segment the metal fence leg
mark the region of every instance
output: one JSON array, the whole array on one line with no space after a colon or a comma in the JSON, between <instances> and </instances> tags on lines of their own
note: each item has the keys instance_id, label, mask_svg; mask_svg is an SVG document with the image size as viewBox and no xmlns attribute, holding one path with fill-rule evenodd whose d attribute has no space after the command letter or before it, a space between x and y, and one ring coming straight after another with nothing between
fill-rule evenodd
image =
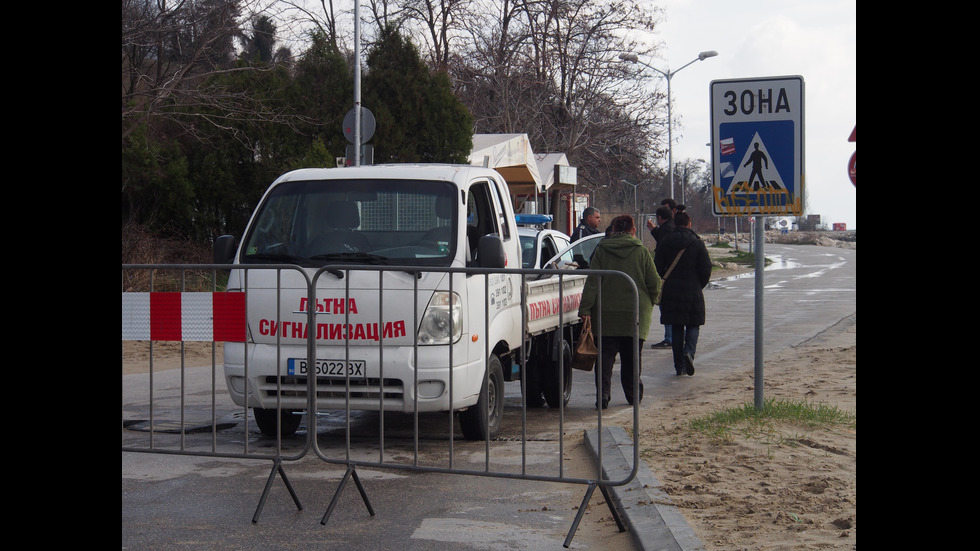
<instances>
[{"instance_id":1,"label":"metal fence leg","mask_svg":"<svg viewBox=\"0 0 980 551\"><path fill-rule=\"evenodd\" d=\"M354 480L356 486L361 496L362 500L365 504L370 516L375 516L375 513L370 503L365 490L363 486L360 481L356 471L351 468L351 473Z\"/></svg>"},{"instance_id":2,"label":"metal fence leg","mask_svg":"<svg viewBox=\"0 0 980 551\"><path fill-rule=\"evenodd\" d=\"M566 549L569 547L572 539L577 530L579 524L584 515L589 502L596 486L595 482L590 482L585 495L570 529L567 535L563 545Z\"/></svg>"},{"instance_id":3,"label":"metal fence leg","mask_svg":"<svg viewBox=\"0 0 980 551\"><path fill-rule=\"evenodd\" d=\"M589 502L597 485L595 482L590 482L585 495L562 547L569 548L572 539L577 530L579 524L584 515ZM620 532L626 531L626 528L620 516L619 512L612 502L605 486L600 486L600 490L616 522Z\"/></svg>"},{"instance_id":4,"label":"metal fence leg","mask_svg":"<svg viewBox=\"0 0 980 551\"><path fill-rule=\"evenodd\" d=\"M353 465L349 465L321 521L321 525L325 525L335 506L340 494L344 489L349 478L353 477L355 483L371 517L375 514Z\"/></svg>"},{"instance_id":5,"label":"metal fence leg","mask_svg":"<svg viewBox=\"0 0 980 551\"><path fill-rule=\"evenodd\" d=\"M298 497L287 477L282 465L282 459L277 457L274 461L273 467L271 471L261 498L252 520L253 524L257 522L262 509L268 496L270 490L275 478L275 474L278 472L282 478L298 510L302 510L302 506Z\"/></svg>"},{"instance_id":6,"label":"metal fence leg","mask_svg":"<svg viewBox=\"0 0 980 551\"><path fill-rule=\"evenodd\" d=\"M623 533L627 529L621 517L619 510L615 505L610 495L606 486L600 486L600 490L606 501L606 503L612 514L617 524L619 531Z\"/></svg>"}]
</instances>

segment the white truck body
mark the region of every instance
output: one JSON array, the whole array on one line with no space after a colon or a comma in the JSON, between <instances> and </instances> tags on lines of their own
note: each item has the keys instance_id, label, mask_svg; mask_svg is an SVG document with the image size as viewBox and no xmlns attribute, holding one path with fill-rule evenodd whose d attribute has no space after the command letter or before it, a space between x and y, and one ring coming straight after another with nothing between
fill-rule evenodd
<instances>
[{"instance_id":1,"label":"white truck body","mask_svg":"<svg viewBox=\"0 0 980 551\"><path fill-rule=\"evenodd\" d=\"M578 321L577 311L586 276L508 273L521 267L520 241L506 181L493 169L464 165L389 165L291 171L278 178L262 196L233 260L247 269L231 269L227 291L247 293L248 341L243 345L228 343L224 350L224 374L233 402L251 407L264 433L293 433L301 417L292 413L308 410L308 335L315 330L317 387L316 409L352 409L402 411L460 411L465 436L474 439L495 435L502 416L504 380L518 380L525 364L529 406L567 401L571 382L569 334ZM215 262L228 261L234 238L223 236L216 245ZM564 356L565 388L557 388L559 356ZM467 267L494 268L494 274L450 270ZM296 265L301 268L278 270L261 268L267 263ZM315 279L315 297L309 301L307 278ZM308 320L311 310L316 312L312 327Z\"/></svg>"}]
</instances>

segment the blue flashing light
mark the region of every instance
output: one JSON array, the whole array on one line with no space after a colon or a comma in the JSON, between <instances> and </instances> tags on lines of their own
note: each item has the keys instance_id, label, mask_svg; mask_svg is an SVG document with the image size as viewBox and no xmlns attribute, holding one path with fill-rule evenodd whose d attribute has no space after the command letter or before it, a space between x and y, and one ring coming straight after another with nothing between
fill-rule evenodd
<instances>
[{"instance_id":1,"label":"blue flashing light","mask_svg":"<svg viewBox=\"0 0 980 551\"><path fill-rule=\"evenodd\" d=\"M535 214L521 213L515 215L516 222L519 224L526 224L530 225L537 224L545 224L553 221L553 216L544 214Z\"/></svg>"}]
</instances>

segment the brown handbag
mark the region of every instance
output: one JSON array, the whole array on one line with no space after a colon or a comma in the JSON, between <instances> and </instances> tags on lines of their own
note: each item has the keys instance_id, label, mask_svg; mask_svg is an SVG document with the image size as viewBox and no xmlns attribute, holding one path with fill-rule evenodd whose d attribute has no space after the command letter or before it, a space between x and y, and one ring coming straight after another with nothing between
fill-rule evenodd
<instances>
[{"instance_id":1,"label":"brown handbag","mask_svg":"<svg viewBox=\"0 0 980 551\"><path fill-rule=\"evenodd\" d=\"M591 371L595 363L598 354L591 328L591 317L586 317L584 322L572 361L572 368L585 371Z\"/></svg>"}]
</instances>

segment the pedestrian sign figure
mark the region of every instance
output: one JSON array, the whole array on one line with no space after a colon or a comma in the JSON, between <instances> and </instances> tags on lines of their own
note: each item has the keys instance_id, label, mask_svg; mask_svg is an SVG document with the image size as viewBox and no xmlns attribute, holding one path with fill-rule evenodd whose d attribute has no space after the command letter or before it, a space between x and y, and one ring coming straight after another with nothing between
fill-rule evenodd
<instances>
[{"instance_id":1,"label":"pedestrian sign figure","mask_svg":"<svg viewBox=\"0 0 980 551\"><path fill-rule=\"evenodd\" d=\"M731 184L727 191L727 195L738 194L745 197L767 203L775 197L774 193L786 192L786 187L777 167L777 163L766 143L756 131L751 137L743 136L744 153L741 157L741 161L733 163L737 169L734 173L730 172L729 163L723 163L721 176L723 180L730 178ZM750 152L749 144L753 144Z\"/></svg>"},{"instance_id":2,"label":"pedestrian sign figure","mask_svg":"<svg viewBox=\"0 0 980 551\"><path fill-rule=\"evenodd\" d=\"M752 183L754 179L757 175L763 189L768 189L769 187L762 172L762 164L765 163L765 167L768 171L768 158L764 153L759 150L759 142L754 142L754 150L751 154L748 161L742 166L748 166L751 162L752 166L752 170L747 183L754 190L760 189Z\"/></svg>"}]
</instances>

